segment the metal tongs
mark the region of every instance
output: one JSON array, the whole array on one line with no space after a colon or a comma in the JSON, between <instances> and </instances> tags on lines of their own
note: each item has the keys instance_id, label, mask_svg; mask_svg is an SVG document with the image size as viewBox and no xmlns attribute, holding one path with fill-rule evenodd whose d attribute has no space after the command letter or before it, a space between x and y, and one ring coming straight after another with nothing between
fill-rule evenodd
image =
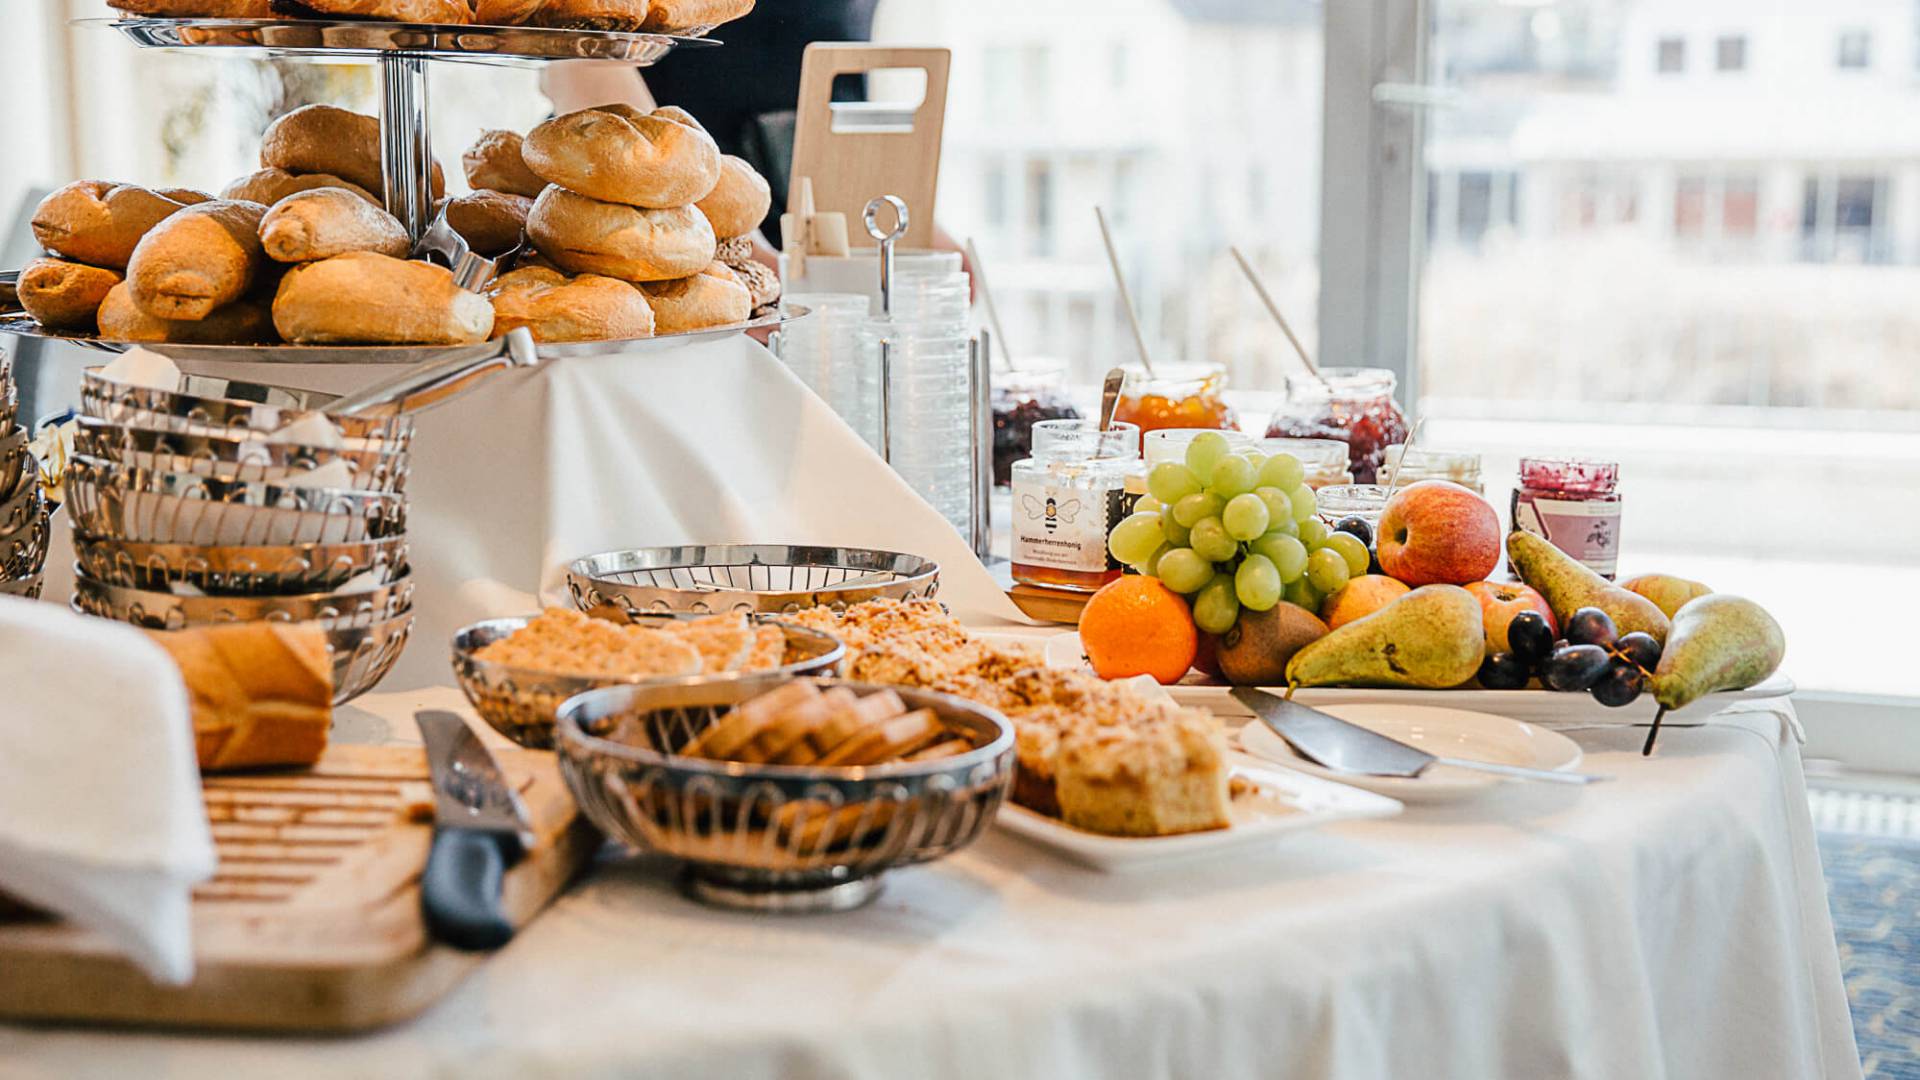
<instances>
[{"instance_id":1,"label":"metal tongs","mask_svg":"<svg viewBox=\"0 0 1920 1080\"><path fill-rule=\"evenodd\" d=\"M444 204L412 248L411 258L432 262L450 269L459 288L478 293L485 289L497 275L499 267L510 263L526 245L524 231L518 244L497 258L490 259L473 251L465 239L447 221Z\"/></svg>"}]
</instances>

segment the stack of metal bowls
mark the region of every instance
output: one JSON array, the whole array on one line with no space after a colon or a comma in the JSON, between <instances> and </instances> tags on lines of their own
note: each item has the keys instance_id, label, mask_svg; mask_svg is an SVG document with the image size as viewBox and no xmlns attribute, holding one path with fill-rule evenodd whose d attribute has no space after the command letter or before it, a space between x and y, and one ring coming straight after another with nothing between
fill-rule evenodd
<instances>
[{"instance_id":1,"label":"stack of metal bowls","mask_svg":"<svg viewBox=\"0 0 1920 1080\"><path fill-rule=\"evenodd\" d=\"M43 495L37 460L28 448L29 434L18 418L19 394L12 378L10 358L0 355L0 595L39 598L49 538L51 507Z\"/></svg>"},{"instance_id":2,"label":"stack of metal bowls","mask_svg":"<svg viewBox=\"0 0 1920 1080\"><path fill-rule=\"evenodd\" d=\"M76 552L74 608L161 631L241 621L316 623L327 633L333 658L336 704L364 693L391 669L412 630L412 582L407 557L405 492L413 422L405 417L377 420L325 416L329 395L198 376L180 376L172 390L116 382L95 368L83 376L81 412L64 481Z\"/></svg>"}]
</instances>

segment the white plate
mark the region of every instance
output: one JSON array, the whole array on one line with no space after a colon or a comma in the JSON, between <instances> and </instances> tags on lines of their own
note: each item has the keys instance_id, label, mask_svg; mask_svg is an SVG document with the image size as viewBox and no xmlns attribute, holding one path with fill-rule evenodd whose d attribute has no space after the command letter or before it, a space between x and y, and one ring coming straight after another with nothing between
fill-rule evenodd
<instances>
[{"instance_id":1,"label":"white plate","mask_svg":"<svg viewBox=\"0 0 1920 1080\"><path fill-rule=\"evenodd\" d=\"M1442 757L1452 757L1550 770L1573 770L1583 758L1580 747L1565 736L1540 727L1481 712L1400 703L1322 706L1324 712ZM1377 777L1336 772L1300 758L1281 737L1256 720L1239 729L1240 747L1257 757L1407 802L1442 802L1474 797L1497 784L1518 782L1475 771L1435 765L1415 778Z\"/></svg>"},{"instance_id":2,"label":"white plate","mask_svg":"<svg viewBox=\"0 0 1920 1080\"><path fill-rule=\"evenodd\" d=\"M1286 835L1344 821L1390 817L1399 814L1404 807L1394 799L1295 771L1252 761L1234 763L1232 771L1257 789L1232 803L1230 828L1163 837L1129 838L1087 832L1010 802L1004 803L996 821L1003 828L1083 865L1109 872L1135 870L1201 856L1265 847Z\"/></svg>"},{"instance_id":3,"label":"white plate","mask_svg":"<svg viewBox=\"0 0 1920 1080\"><path fill-rule=\"evenodd\" d=\"M1300 688L1293 699L1317 708L1338 704L1375 703L1402 703L1477 710L1531 723L1560 725L1593 724L1650 725L1658 706L1649 693L1621 708L1607 708L1585 693L1563 693L1540 689L1501 691L1473 688L1442 690L1320 688ZM1794 682L1784 674L1778 672L1750 689L1714 693L1666 716L1664 727L1696 727L1735 701L1786 697L1797 691ZM1250 717L1249 711L1230 696L1231 687L1196 671L1166 690L1181 705L1207 709L1222 717ZM1090 671L1077 633L1066 632L1047 639L1045 657L1048 667Z\"/></svg>"}]
</instances>

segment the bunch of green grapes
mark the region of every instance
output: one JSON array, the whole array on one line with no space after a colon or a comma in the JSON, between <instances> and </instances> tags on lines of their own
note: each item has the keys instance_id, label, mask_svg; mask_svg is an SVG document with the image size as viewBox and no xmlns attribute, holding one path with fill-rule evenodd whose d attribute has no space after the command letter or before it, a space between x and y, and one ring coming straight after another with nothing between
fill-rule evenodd
<instances>
[{"instance_id":1,"label":"bunch of green grapes","mask_svg":"<svg viewBox=\"0 0 1920 1080\"><path fill-rule=\"evenodd\" d=\"M1351 577L1366 573L1371 558L1365 544L1348 533L1332 533L1316 515L1315 492L1305 484L1305 469L1297 458L1285 452L1269 457L1253 451L1235 453L1223 435L1212 431L1195 437L1188 446L1185 463L1161 462L1148 474L1148 493L1110 533L1109 548L1115 558L1190 599L1196 624L1208 633L1223 634L1233 626L1242 608L1265 612L1284 600L1316 612L1325 596L1343 587Z\"/></svg>"}]
</instances>

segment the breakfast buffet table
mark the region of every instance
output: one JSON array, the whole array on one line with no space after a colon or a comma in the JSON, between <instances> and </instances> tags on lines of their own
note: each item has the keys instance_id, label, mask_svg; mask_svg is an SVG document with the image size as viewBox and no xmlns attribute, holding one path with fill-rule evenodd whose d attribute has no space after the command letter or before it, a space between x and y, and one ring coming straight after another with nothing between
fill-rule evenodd
<instances>
[{"instance_id":1,"label":"breakfast buffet table","mask_svg":"<svg viewBox=\"0 0 1920 1080\"><path fill-rule=\"evenodd\" d=\"M1742 703L1705 726L1669 731L1657 757L1639 756L1642 728L1592 727L1567 731L1611 782L1580 791L1513 784L1482 800L1332 828L1252 853L1116 875L1081 868L999 830L940 864L895 872L873 905L836 916L769 918L713 910L683 897L663 863L609 853L540 919L418 1021L350 1041L165 1035L0 1026L0 1074L9 1077L284 1075L918 1076L1419 1077L1843 1077L1860 1075L1812 836L1789 700ZM452 689L371 695L341 721L343 736L411 739L414 707L464 704Z\"/></svg>"}]
</instances>

